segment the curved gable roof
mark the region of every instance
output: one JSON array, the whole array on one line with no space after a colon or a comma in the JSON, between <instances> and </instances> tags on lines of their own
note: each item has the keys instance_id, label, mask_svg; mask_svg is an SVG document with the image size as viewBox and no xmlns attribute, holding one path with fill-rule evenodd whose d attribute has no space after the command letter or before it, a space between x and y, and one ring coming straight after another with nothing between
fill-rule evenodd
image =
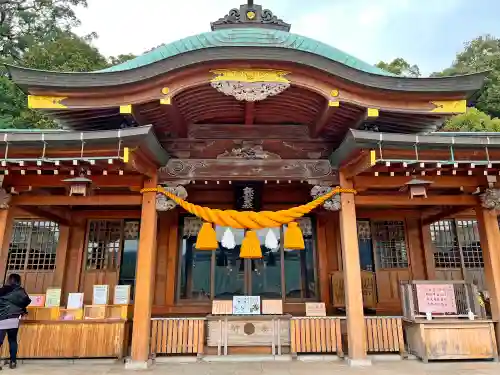
<instances>
[{"instance_id":1,"label":"curved gable roof","mask_svg":"<svg viewBox=\"0 0 500 375\"><path fill-rule=\"evenodd\" d=\"M98 72L115 72L134 69L141 67L188 52L217 47L267 47L282 48L311 53L342 64L351 68L368 73L386 76L396 76L354 57L329 45L307 37L283 31L260 28L237 28L233 29L226 29L207 32L192 36L167 44L162 45L136 58Z\"/></svg>"}]
</instances>

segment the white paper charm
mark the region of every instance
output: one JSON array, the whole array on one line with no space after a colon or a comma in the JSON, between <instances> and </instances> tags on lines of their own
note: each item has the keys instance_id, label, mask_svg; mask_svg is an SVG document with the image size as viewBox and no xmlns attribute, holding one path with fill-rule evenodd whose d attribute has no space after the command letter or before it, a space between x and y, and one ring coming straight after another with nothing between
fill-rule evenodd
<instances>
[{"instance_id":1,"label":"white paper charm","mask_svg":"<svg viewBox=\"0 0 500 375\"><path fill-rule=\"evenodd\" d=\"M265 240L265 247L271 250L277 249L279 245L278 242L278 240L276 236L272 230L270 229L267 234Z\"/></svg>"},{"instance_id":2,"label":"white paper charm","mask_svg":"<svg viewBox=\"0 0 500 375\"><path fill-rule=\"evenodd\" d=\"M234 235L230 229L231 228L227 228L224 233L221 242L222 246L227 249L234 249L236 245Z\"/></svg>"}]
</instances>

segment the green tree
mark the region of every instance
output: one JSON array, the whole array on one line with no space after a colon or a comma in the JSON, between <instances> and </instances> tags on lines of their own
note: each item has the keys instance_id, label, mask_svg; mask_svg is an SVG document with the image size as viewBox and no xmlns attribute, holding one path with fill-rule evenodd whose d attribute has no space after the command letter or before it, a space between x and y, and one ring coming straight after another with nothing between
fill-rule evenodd
<instances>
[{"instance_id":1,"label":"green tree","mask_svg":"<svg viewBox=\"0 0 500 375\"><path fill-rule=\"evenodd\" d=\"M59 30L25 51L19 65L35 69L71 72L81 72L97 70L109 66L106 58L100 54L98 50L90 44L95 36L80 37L71 32ZM32 110L27 108L27 96L9 80L5 73L0 79L0 128L56 128L57 124L47 117L40 111Z\"/></svg>"},{"instance_id":2,"label":"green tree","mask_svg":"<svg viewBox=\"0 0 500 375\"><path fill-rule=\"evenodd\" d=\"M95 33L84 37L81 37L71 32L64 31L60 31L40 43L34 45L26 51L19 65L35 69L68 72L85 72L102 69L109 65L105 57L99 53L98 49L90 45L96 37Z\"/></svg>"},{"instance_id":3,"label":"green tree","mask_svg":"<svg viewBox=\"0 0 500 375\"><path fill-rule=\"evenodd\" d=\"M112 56L108 59L110 66L112 66L120 64L133 59L136 57L134 54L121 54L117 56Z\"/></svg>"},{"instance_id":4,"label":"green tree","mask_svg":"<svg viewBox=\"0 0 500 375\"><path fill-rule=\"evenodd\" d=\"M475 108L469 108L466 113L454 116L447 120L444 125L442 130L445 131L468 132L500 132L500 118L493 118L489 115Z\"/></svg>"},{"instance_id":5,"label":"green tree","mask_svg":"<svg viewBox=\"0 0 500 375\"><path fill-rule=\"evenodd\" d=\"M494 117L500 117L500 39L494 37L490 35L484 35L466 43L462 52L458 53L455 60L450 67L439 73L432 74L432 76L449 76L466 74L485 71L490 71L484 86L477 98L475 106L480 110Z\"/></svg>"},{"instance_id":6,"label":"green tree","mask_svg":"<svg viewBox=\"0 0 500 375\"><path fill-rule=\"evenodd\" d=\"M410 65L407 61L402 58L397 58L392 61L388 63L381 61L376 64L377 67L394 74L402 76L412 77L416 78L421 76L420 70L417 65Z\"/></svg>"},{"instance_id":7,"label":"green tree","mask_svg":"<svg viewBox=\"0 0 500 375\"><path fill-rule=\"evenodd\" d=\"M73 27L79 24L74 8L77 6L87 6L87 0L0 0L0 57L15 60L21 59L24 52L35 43L58 30L63 30L68 31Z\"/></svg>"}]
</instances>

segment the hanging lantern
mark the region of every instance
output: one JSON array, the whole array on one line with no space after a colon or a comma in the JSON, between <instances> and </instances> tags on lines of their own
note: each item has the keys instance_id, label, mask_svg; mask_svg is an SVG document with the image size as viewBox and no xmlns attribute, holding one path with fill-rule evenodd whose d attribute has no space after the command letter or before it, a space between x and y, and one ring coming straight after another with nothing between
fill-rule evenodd
<instances>
[{"instance_id":1,"label":"hanging lantern","mask_svg":"<svg viewBox=\"0 0 500 375\"><path fill-rule=\"evenodd\" d=\"M260 259L263 257L259 239L257 233L253 230L247 231L244 240L243 238L240 254L240 258L245 259Z\"/></svg>"},{"instance_id":2,"label":"hanging lantern","mask_svg":"<svg viewBox=\"0 0 500 375\"><path fill-rule=\"evenodd\" d=\"M419 198L427 198L427 186L433 183L432 182L425 180L413 179L403 185L405 186L400 190L402 191L406 191L407 189L409 193L410 199Z\"/></svg>"},{"instance_id":3,"label":"hanging lantern","mask_svg":"<svg viewBox=\"0 0 500 375\"><path fill-rule=\"evenodd\" d=\"M61 181L68 183L69 187L68 192L69 196L86 196L90 195L90 186L93 181L85 177L84 177L82 173L82 176L73 178L65 179Z\"/></svg>"}]
</instances>

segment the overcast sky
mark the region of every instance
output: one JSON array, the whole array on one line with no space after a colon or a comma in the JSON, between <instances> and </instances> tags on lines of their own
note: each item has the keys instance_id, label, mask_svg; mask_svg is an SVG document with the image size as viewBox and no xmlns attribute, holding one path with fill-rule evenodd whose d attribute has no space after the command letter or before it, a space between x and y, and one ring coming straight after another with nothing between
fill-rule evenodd
<instances>
[{"instance_id":1,"label":"overcast sky","mask_svg":"<svg viewBox=\"0 0 500 375\"><path fill-rule=\"evenodd\" d=\"M500 36L500 0L284 0L257 0L256 2L273 11L275 15L292 24L292 32L310 37L332 45L365 61L374 64L381 60L388 61L401 56L413 64L418 64L424 74L444 69L450 65L458 51L462 50L464 42L486 33ZM79 33L97 32L99 38L95 43L102 53L108 56L129 53L140 54L153 47L180 39L187 36L210 30L210 22L222 17L232 8L239 6L244 0L88 0L89 8L77 11L82 23Z\"/></svg>"}]
</instances>

